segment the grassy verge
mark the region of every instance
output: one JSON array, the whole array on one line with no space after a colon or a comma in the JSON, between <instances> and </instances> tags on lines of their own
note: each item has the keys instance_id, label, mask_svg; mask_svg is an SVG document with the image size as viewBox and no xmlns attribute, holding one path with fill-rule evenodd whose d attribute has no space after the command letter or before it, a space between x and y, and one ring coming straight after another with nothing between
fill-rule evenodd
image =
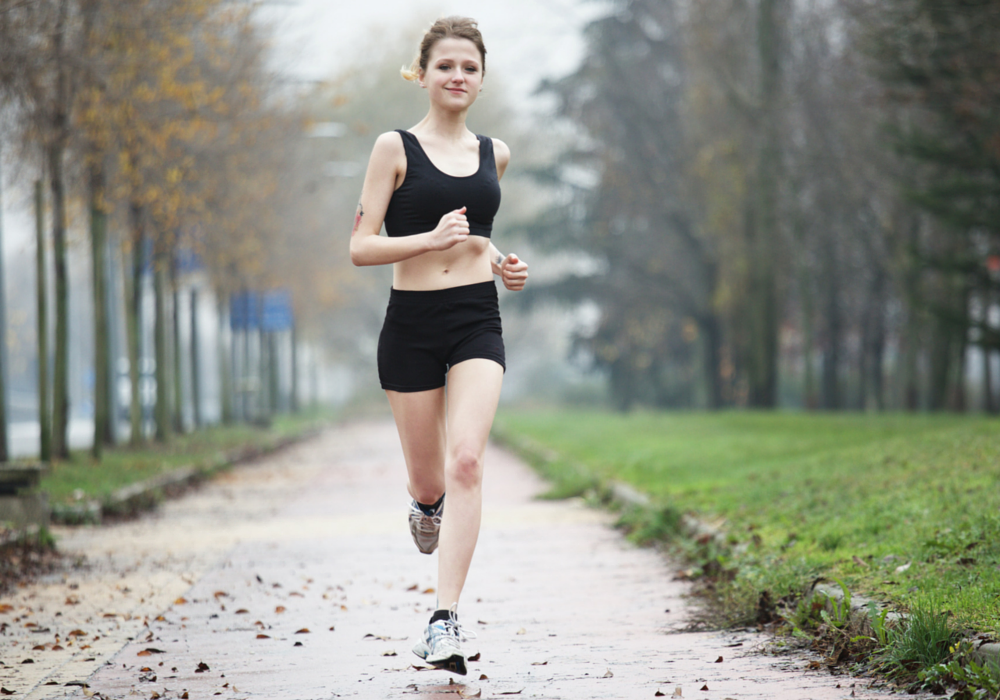
<instances>
[{"instance_id":1,"label":"grassy verge","mask_svg":"<svg viewBox=\"0 0 1000 700\"><path fill-rule=\"evenodd\" d=\"M751 413L689 414L638 413L626 416L594 411L535 411L502 413L497 422L500 435L532 443L535 464L554 482L554 494L569 496L610 480L623 480L651 497L655 505L631 523L641 537L670 536L683 513L723 524L727 546L689 541L675 545L688 550L698 574L715 573L718 608L727 622L741 625L759 618L762 601L794 600L818 577L841 580L852 590L890 603L898 610L929 607L946 617L951 628L1000 638L1000 421L980 417L905 415L827 415Z\"/></svg>"},{"instance_id":2,"label":"grassy verge","mask_svg":"<svg viewBox=\"0 0 1000 700\"><path fill-rule=\"evenodd\" d=\"M41 480L41 489L47 492L51 503L62 504L85 500L103 501L119 489L181 467L189 466L199 470L208 470L227 461L227 455L234 450L253 447L264 448L306 433L334 420L334 413L321 411L276 417L269 428L240 424L229 426L214 426L184 435L175 435L166 445L153 442L140 448L122 447L106 450L100 463L94 462L87 452L74 453L69 461L54 462Z\"/></svg>"}]
</instances>

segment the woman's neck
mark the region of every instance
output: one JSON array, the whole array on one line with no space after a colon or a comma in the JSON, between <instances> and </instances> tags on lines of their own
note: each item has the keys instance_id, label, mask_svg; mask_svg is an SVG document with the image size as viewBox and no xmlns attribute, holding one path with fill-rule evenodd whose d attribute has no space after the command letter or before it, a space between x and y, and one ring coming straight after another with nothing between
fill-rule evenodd
<instances>
[{"instance_id":1,"label":"woman's neck","mask_svg":"<svg viewBox=\"0 0 1000 700\"><path fill-rule=\"evenodd\" d=\"M459 112L448 112L436 109L432 106L428 114L410 131L418 131L431 134L443 140L454 141L460 141L469 133L466 124L466 110Z\"/></svg>"}]
</instances>

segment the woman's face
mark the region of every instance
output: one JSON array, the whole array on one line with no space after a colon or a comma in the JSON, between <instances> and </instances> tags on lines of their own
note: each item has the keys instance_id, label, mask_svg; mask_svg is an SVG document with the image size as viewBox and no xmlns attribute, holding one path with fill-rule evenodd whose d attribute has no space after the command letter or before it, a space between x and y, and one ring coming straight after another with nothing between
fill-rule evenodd
<instances>
[{"instance_id":1,"label":"woman's face","mask_svg":"<svg viewBox=\"0 0 1000 700\"><path fill-rule=\"evenodd\" d=\"M428 90L431 102L449 110L461 110L468 109L477 97L481 88L483 76L481 55L475 44L468 39L449 37L438 41L432 48L426 71L421 75L420 85Z\"/></svg>"}]
</instances>

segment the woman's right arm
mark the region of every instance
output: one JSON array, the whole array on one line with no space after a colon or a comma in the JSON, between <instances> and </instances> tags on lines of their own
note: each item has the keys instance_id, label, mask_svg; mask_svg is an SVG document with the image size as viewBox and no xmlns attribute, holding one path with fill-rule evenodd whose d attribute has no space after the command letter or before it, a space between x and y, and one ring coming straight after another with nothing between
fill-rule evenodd
<instances>
[{"instance_id":1,"label":"woman's right arm","mask_svg":"<svg viewBox=\"0 0 1000 700\"><path fill-rule=\"evenodd\" d=\"M395 188L396 178L406 160L401 138L396 132L389 132L379 136L372 151L355 219L350 246L351 262L357 266L390 264L408 259L432 250L445 250L466 239L470 233L464 208L445 214L436 228L429 232L390 238L379 235L389 203Z\"/></svg>"}]
</instances>

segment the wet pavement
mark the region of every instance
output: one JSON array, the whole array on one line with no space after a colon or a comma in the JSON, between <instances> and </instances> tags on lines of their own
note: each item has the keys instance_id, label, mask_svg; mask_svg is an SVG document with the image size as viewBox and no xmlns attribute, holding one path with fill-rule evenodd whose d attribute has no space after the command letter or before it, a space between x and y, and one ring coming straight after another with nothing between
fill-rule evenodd
<instances>
[{"instance_id":1,"label":"wet pavement","mask_svg":"<svg viewBox=\"0 0 1000 700\"><path fill-rule=\"evenodd\" d=\"M887 698L860 680L807 670L808 657L761 655L762 638L751 632L685 632L691 617L687 583L676 581L669 563L653 550L633 547L609 526L610 516L579 503L532 500L545 486L516 457L492 447L488 450L483 530L460 610L463 626L478 635L466 647L479 655L466 678L424 668L410 649L434 605L435 557L418 554L406 526L405 472L394 428L388 421L339 426L312 440L219 476L205 487L140 519L108 526L58 530L60 546L81 564L0 598L0 685L15 698L285 698L299 700L338 698L539 698L569 700L654 698L787 698L792 699Z\"/></svg>"}]
</instances>

